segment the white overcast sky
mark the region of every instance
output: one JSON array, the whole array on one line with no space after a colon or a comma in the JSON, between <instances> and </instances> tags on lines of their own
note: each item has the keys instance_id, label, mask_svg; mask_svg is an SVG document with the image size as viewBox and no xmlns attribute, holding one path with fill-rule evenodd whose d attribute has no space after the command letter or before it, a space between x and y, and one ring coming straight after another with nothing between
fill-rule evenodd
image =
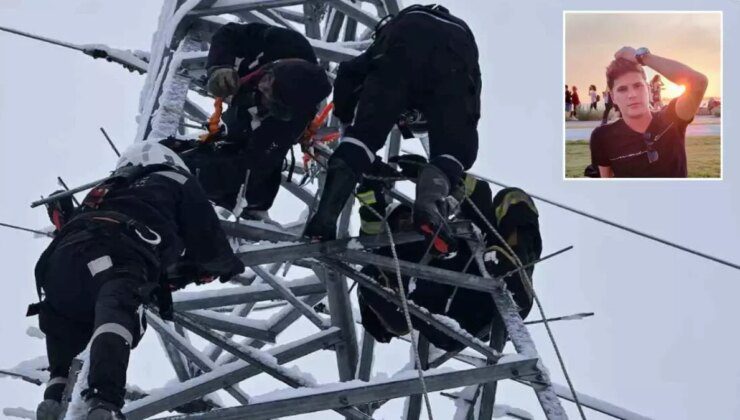
<instances>
[{"instance_id":1,"label":"white overcast sky","mask_svg":"<svg viewBox=\"0 0 740 420\"><path fill-rule=\"evenodd\" d=\"M658 419L740 419L740 366L735 356L740 353L735 310L740 288L738 271L686 254L547 205L539 203L545 253L573 244L576 249L537 268L534 283L550 316L593 310L597 315L587 320L552 324L576 389ZM740 175L738 106L732 93L739 92L740 43L724 42L724 82L724 181L563 182L562 178L562 11L594 9L594 1L543 0L523 2L511 0L443 1L472 27L480 47L484 89L479 154L475 172L732 261L740 263ZM116 160L97 129L103 125L121 148L132 141L135 134L139 94L144 78L114 65L71 51L0 32L0 221L34 227L49 225L43 209L30 210L28 203L55 189L55 177L61 175L71 186L104 176ZM76 43L102 43L117 47L148 50L161 5L151 1L106 2L101 0L40 1L4 0L0 4L0 24ZM0 368L43 354L43 342L26 336L25 329L37 321L24 317L26 304L34 300L33 266L48 241L23 233L0 228L0 261L4 286L0 299ZM156 335L150 332L131 362L131 381L147 388L160 386L173 375L157 347ZM724 10L724 40L740 40L740 0L687 1L670 1L671 9ZM0 407L34 407L41 396L40 387L0 378ZM379 345L375 371L393 373L407 360L407 345ZM527 409L542 419L532 393L519 385L503 386L499 402ZM555 381L565 383L544 330L533 326L532 333ZM606 10L660 10L665 2L630 0L602 3ZM326 355L313 364L299 364L323 382L331 380L335 366ZM442 397L434 398L435 418L451 418L452 403ZM256 396L278 386L272 381L258 380L243 388ZM378 413L378 418L396 419L403 402L399 399ZM297 212L285 206L272 212L281 221L291 221ZM573 417L578 417L571 403L564 403ZM322 413L299 418L328 418ZM589 418L605 418L588 411Z\"/></svg>"}]
</instances>

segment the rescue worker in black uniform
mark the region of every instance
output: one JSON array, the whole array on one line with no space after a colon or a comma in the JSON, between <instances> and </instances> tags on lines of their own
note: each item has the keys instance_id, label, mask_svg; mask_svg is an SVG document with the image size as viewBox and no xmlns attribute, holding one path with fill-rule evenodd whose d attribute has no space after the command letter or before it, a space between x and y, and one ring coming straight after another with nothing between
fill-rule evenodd
<instances>
[{"instance_id":1,"label":"rescue worker in black uniform","mask_svg":"<svg viewBox=\"0 0 740 420\"><path fill-rule=\"evenodd\" d=\"M198 182L191 176L182 160L171 150L153 141L147 141L132 146L122 155L112 176L92 190L63 226L37 263L35 273L41 302L30 307L38 309L40 329L45 333L51 378L37 411L37 420L56 420L61 409L60 403L72 360L90 343L88 387L83 393L89 404L88 420L102 420L121 418L120 410L124 402L126 373L130 352L139 342L145 327L142 305L147 303L158 304L163 317L171 307L171 291L193 281L217 277L223 282L242 272L245 266L233 253L212 207Z\"/></svg>"},{"instance_id":2,"label":"rescue worker in black uniform","mask_svg":"<svg viewBox=\"0 0 740 420\"><path fill-rule=\"evenodd\" d=\"M414 5L405 9L377 30L374 43L361 55L340 65L334 87L334 115L346 126L339 146L329 160L326 184L317 212L307 226L306 236L328 240L335 238L336 221L343 205L364 173L368 172L375 158L375 152L384 145L387 135L403 113L412 108L426 115L432 160L421 172L417 185L414 212L414 225L427 236L440 229L438 253L447 253L455 244L446 224L447 212L442 201L461 178L463 171L471 167L477 157L478 145L477 125L480 115L480 101L481 81L476 42L469 27L443 7Z\"/></svg>"},{"instance_id":3,"label":"rescue worker in black uniform","mask_svg":"<svg viewBox=\"0 0 740 420\"><path fill-rule=\"evenodd\" d=\"M222 116L223 127L215 145L181 155L193 172L198 171L198 178L210 199L220 206L230 210L235 207L240 187L246 179L245 173L250 170L245 195L247 203L243 217L267 218L267 211L272 205L279 188L284 158L293 145L297 143L317 112L319 104L331 93L331 85L324 70L318 66L316 56L306 37L295 31L259 23L229 23L218 29L213 35L207 61L208 75L208 90L216 97L231 98L229 106ZM235 64L237 58L241 60L237 71ZM178 151L182 151L179 144L174 144Z\"/></svg>"},{"instance_id":4,"label":"rescue worker in black uniform","mask_svg":"<svg viewBox=\"0 0 740 420\"><path fill-rule=\"evenodd\" d=\"M457 201L466 195L488 220L483 220L467 200L461 203L459 218L472 221L485 235L487 250L485 257L486 270L494 277L503 275L516 268L516 263L488 226L488 222L498 231L524 264L534 261L540 257L542 249L537 210L531 198L522 189L508 188L499 191L493 199L489 184L464 174L464 181L452 192ZM491 331L497 335L496 342L503 347L506 337L506 331L489 293L445 285L418 278L414 290L408 294L409 277L402 277L408 299L434 313L450 317L471 335L486 339ZM363 326L378 342L388 342L394 337L410 333L401 309L360 285L358 293ZM380 234L384 226L378 215L385 217L385 202L377 181L365 181L360 187L359 198L378 213L361 210L361 234ZM448 270L481 275L469 247L465 244L459 247L455 255L446 259L433 259L429 265ZM522 317L526 317L532 307L533 297L518 273L504 279ZM412 325L437 347L449 351L458 351L464 348L462 344L435 329L412 315ZM388 223L392 232L412 229L413 224L411 206L398 205L388 212ZM417 242L397 246L398 257L406 261L420 262L428 246ZM391 271L384 271L368 265L362 271L374 278L384 286L398 291L396 275ZM425 160L421 156L406 155L400 163L404 173L413 177ZM391 256L391 249L381 248L376 252L385 256ZM533 266L526 269L531 280Z\"/></svg>"}]
</instances>

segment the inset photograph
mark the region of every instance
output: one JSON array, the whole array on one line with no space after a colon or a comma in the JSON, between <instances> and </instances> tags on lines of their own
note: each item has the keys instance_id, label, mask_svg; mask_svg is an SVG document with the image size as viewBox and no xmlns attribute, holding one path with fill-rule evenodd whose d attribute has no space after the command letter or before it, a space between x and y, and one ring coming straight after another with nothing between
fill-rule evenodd
<instances>
[{"instance_id":1,"label":"inset photograph","mask_svg":"<svg viewBox=\"0 0 740 420\"><path fill-rule=\"evenodd\" d=\"M564 15L564 175L566 179L589 178L663 178L722 179L722 12L582 12L566 11Z\"/></svg>"}]
</instances>

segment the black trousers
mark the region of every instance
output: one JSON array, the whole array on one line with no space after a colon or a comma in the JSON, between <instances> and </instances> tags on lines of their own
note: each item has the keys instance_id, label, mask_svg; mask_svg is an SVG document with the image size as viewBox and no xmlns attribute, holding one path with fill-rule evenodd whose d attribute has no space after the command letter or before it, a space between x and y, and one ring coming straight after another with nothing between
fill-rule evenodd
<instances>
[{"instance_id":1,"label":"black trousers","mask_svg":"<svg viewBox=\"0 0 740 420\"><path fill-rule=\"evenodd\" d=\"M618 110L616 106L612 103L608 102L606 103L605 104L605 108L602 119L602 124L606 124L608 120L609 115L610 111L614 108Z\"/></svg>"},{"instance_id":2,"label":"black trousers","mask_svg":"<svg viewBox=\"0 0 740 420\"><path fill-rule=\"evenodd\" d=\"M438 24L426 16L408 15L383 32L381 54L374 58L362 88L353 124L346 129L344 139L335 153L360 173L368 172L372 161L372 155L384 145L387 136L402 112L410 108L420 109L428 119L431 161L446 173L454 186L464 170L470 168L476 159L478 150L477 124L480 116L480 97L481 81L477 63L466 62L461 52L476 48L472 42L454 44L444 39L445 24Z\"/></svg>"},{"instance_id":3,"label":"black trousers","mask_svg":"<svg viewBox=\"0 0 740 420\"><path fill-rule=\"evenodd\" d=\"M86 396L96 397L122 407L124 400L127 368L130 352L138 343L145 329L139 289L150 280L152 269L145 258L114 235L108 236L92 235L84 230L67 235L45 259L41 284L45 294L39 316L40 329L46 334L46 343L52 381L46 391L45 398L61 400L64 384L61 379L67 377L72 359L90 343L90 368Z\"/></svg>"}]
</instances>

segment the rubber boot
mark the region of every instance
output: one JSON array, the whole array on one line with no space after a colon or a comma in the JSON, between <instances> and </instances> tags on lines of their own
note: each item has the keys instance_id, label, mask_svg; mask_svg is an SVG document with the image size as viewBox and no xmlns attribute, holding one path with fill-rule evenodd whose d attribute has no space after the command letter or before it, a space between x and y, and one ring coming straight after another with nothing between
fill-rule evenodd
<instances>
[{"instance_id":1,"label":"rubber boot","mask_svg":"<svg viewBox=\"0 0 740 420\"><path fill-rule=\"evenodd\" d=\"M319 204L317 212L308 223L304 235L312 239L318 239L323 241L336 239L337 220L341 212L359 180L359 176L355 172L346 162L339 158L332 157L329 161L326 180Z\"/></svg>"},{"instance_id":2,"label":"rubber boot","mask_svg":"<svg viewBox=\"0 0 740 420\"><path fill-rule=\"evenodd\" d=\"M431 252L435 255L445 255L456 251L457 244L447 223L448 213L446 198L450 192L450 185L448 177L437 167L431 164L426 164L420 173L417 182L413 215L415 227L428 239L432 241L432 248Z\"/></svg>"},{"instance_id":3,"label":"rubber boot","mask_svg":"<svg viewBox=\"0 0 740 420\"><path fill-rule=\"evenodd\" d=\"M61 403L55 400L51 399L45 399L37 406L36 413L36 420L57 420L60 415L62 410Z\"/></svg>"},{"instance_id":4,"label":"rubber boot","mask_svg":"<svg viewBox=\"0 0 740 420\"><path fill-rule=\"evenodd\" d=\"M113 404L106 401L95 398L89 400L90 409L87 416L87 420L125 420L125 418L118 407Z\"/></svg>"}]
</instances>

